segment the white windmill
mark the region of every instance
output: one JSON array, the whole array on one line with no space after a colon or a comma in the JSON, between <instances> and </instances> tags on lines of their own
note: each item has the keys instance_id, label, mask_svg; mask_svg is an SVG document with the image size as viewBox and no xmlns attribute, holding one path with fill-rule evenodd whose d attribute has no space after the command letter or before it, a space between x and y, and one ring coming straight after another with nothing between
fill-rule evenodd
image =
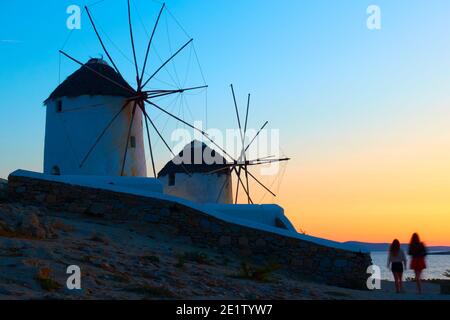
<instances>
[{"instance_id":1,"label":"white windmill","mask_svg":"<svg viewBox=\"0 0 450 320\"><path fill-rule=\"evenodd\" d=\"M128 21L137 83L135 89L125 80L107 49L98 31L88 7L85 8L94 31L109 61L109 65L104 59L91 59L85 64L60 49L60 53L82 67L59 85L45 102L47 109L44 160L44 172L50 174L76 175L125 176L147 176L144 141L147 137L154 178L156 171L150 129L153 128L168 150L175 155L152 119L152 111L156 110L201 133L210 141L215 144L206 133L160 106L155 99L184 92L206 88L206 85L186 88L147 90L146 88L159 72L181 52L192 43L193 39L189 40L175 52L147 77L146 68L149 61L150 48L162 14L166 8L163 3L150 37L142 66L138 65L132 26L130 0L128 0Z\"/></svg>"},{"instance_id":2,"label":"white windmill","mask_svg":"<svg viewBox=\"0 0 450 320\"><path fill-rule=\"evenodd\" d=\"M245 114L244 122L242 123L233 85L231 85L231 89L241 142L241 150L237 158L232 156L222 148L223 155L198 141L193 141L184 147L180 153L170 161L166 165L158 174L158 178L163 183L164 192L199 203L238 204L240 188L244 192L248 204L254 204L250 189L250 182L255 183L265 191L275 197L276 195L256 176L249 169L278 162L285 162L291 160L287 157L277 158L269 156L250 159L248 152L249 149L267 125L267 120L253 137L250 142L246 143L249 116L250 100L250 93L248 96ZM232 174L235 174L235 189L232 188Z\"/></svg>"}]
</instances>

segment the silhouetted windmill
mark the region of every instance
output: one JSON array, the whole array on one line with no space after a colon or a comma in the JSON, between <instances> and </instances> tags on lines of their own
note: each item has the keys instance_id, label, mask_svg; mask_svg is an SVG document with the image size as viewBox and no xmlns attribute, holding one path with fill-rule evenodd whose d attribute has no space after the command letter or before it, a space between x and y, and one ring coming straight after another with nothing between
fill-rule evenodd
<instances>
[{"instance_id":1,"label":"silhouetted windmill","mask_svg":"<svg viewBox=\"0 0 450 320\"><path fill-rule=\"evenodd\" d=\"M246 111L245 115L244 128L242 128L241 119L233 85L231 84L231 88L236 115L242 144L242 148L238 159L235 159L227 154L232 160L232 161L226 164L225 168L223 168L209 172L211 174L224 170L229 170L236 174L236 184L235 203L238 203L239 190L241 185L247 196L247 200L249 204L254 204L250 194L249 181L249 177L253 180L268 192L274 196L277 196L256 177L249 171L249 167L261 165L266 165L271 163L288 161L291 158L274 158L271 156L263 157L251 160L248 159L247 154L248 150L263 130L267 125L269 121L266 121L247 145L245 145L245 138L247 133L250 102L251 95L249 93L248 95ZM224 189L229 181L225 181L218 196L219 199ZM241 174L245 174L245 183L241 178Z\"/></svg>"},{"instance_id":2,"label":"silhouetted windmill","mask_svg":"<svg viewBox=\"0 0 450 320\"><path fill-rule=\"evenodd\" d=\"M182 46L165 61L150 75L148 79L144 79L151 46L156 31L162 14L165 8L165 4L163 4L160 10L149 40L142 69L139 71L133 34L130 0L128 0L128 19L131 43L137 83L136 88L129 86L125 86L92 68L88 64L84 64L60 49L60 53L105 80L129 93L129 95L122 107L112 118L94 142L80 163L80 168L84 165L102 138L122 112L127 108L132 108L131 117L129 125L128 134L124 148L121 175L124 175L124 169L127 158L127 154L130 135L137 108L139 108L144 116L147 136L154 177L157 177L149 127L149 123L154 129L168 150L169 150L173 156L176 156L157 128L154 122L150 117L147 110L149 106L157 109L187 126L199 132L208 140L227 154L224 150L217 145L206 133L156 104L154 99L187 91L197 90L208 87L207 85L173 90L160 89L158 90L145 90L145 88L154 77L171 61L193 41L192 38ZM84 6L92 26L101 46L112 66L119 76L123 78L121 73L106 47L98 31L88 7Z\"/></svg>"}]
</instances>

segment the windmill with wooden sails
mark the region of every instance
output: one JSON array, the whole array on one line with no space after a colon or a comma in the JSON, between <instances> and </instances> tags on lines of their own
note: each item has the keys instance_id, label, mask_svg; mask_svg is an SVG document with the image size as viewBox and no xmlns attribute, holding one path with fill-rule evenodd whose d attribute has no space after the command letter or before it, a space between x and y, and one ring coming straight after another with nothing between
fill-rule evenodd
<instances>
[{"instance_id":1,"label":"windmill with wooden sails","mask_svg":"<svg viewBox=\"0 0 450 320\"><path fill-rule=\"evenodd\" d=\"M158 67L150 73L146 72L150 58L150 50L163 12L167 9L164 3L160 9L151 33L143 60L140 65L137 58L130 0L127 3L130 44L132 52L136 86L131 86L124 78L100 34L90 10L86 5L85 9L93 30L104 53L107 61L95 58L84 63L61 49L59 53L81 67L56 88L45 102L47 107L46 132L44 158L44 172L51 174L78 175L131 176L147 176L144 141L144 123L153 174L156 178L155 157L150 130L151 127L172 155L175 155L152 118L152 113L155 109L180 123L201 133L208 141L217 146L207 133L158 104L155 99L168 96L207 88L206 84L186 88L182 87L174 89L147 89L150 82L178 55L194 42L192 38L187 41Z\"/></svg>"}]
</instances>

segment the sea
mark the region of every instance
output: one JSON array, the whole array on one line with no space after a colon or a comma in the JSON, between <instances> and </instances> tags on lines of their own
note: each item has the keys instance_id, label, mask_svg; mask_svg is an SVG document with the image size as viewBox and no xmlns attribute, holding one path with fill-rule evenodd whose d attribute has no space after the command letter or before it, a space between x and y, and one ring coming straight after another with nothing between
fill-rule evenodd
<instances>
[{"instance_id":1,"label":"sea","mask_svg":"<svg viewBox=\"0 0 450 320\"><path fill-rule=\"evenodd\" d=\"M445 270L450 270L450 255L428 255L426 258L426 262L427 266L422 275L422 279L450 279L443 274L447 271ZM373 264L379 266L381 270L381 276L382 280L386 280L393 281L393 276L391 271L387 267L387 262L388 252L379 251L375 251L371 253ZM404 279L410 278L414 278L414 273L411 269L407 269L404 274ZM409 268L410 259L408 255L408 262L407 267Z\"/></svg>"}]
</instances>

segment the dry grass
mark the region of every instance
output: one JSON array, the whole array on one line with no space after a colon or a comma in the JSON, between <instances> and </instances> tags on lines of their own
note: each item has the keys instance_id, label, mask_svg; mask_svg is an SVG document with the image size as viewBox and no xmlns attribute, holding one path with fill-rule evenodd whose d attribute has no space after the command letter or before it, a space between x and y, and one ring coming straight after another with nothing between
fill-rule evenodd
<instances>
[{"instance_id":1,"label":"dry grass","mask_svg":"<svg viewBox=\"0 0 450 320\"><path fill-rule=\"evenodd\" d=\"M0 237L11 238L15 239L30 240L42 240L42 238L30 236L30 235L19 231L15 231L5 230L0 228Z\"/></svg>"},{"instance_id":2,"label":"dry grass","mask_svg":"<svg viewBox=\"0 0 450 320\"><path fill-rule=\"evenodd\" d=\"M52 227L53 229L58 230L69 233L69 232L73 232L76 230L74 226L66 224L60 220L55 220L57 221L53 222Z\"/></svg>"},{"instance_id":3,"label":"dry grass","mask_svg":"<svg viewBox=\"0 0 450 320\"><path fill-rule=\"evenodd\" d=\"M93 234L90 238L89 240L95 242L103 243L104 244L108 244L109 242L103 235L97 234Z\"/></svg>"},{"instance_id":4,"label":"dry grass","mask_svg":"<svg viewBox=\"0 0 450 320\"><path fill-rule=\"evenodd\" d=\"M203 265L212 265L213 263L210 259L207 254L202 252L197 251L194 251L190 252L186 252L182 254L177 255L177 261L178 259L177 267L183 267L185 262L194 262Z\"/></svg>"},{"instance_id":5,"label":"dry grass","mask_svg":"<svg viewBox=\"0 0 450 320\"><path fill-rule=\"evenodd\" d=\"M152 255L147 255L140 257L140 260L148 262L152 264L158 264L160 262L160 258L156 256Z\"/></svg>"},{"instance_id":6,"label":"dry grass","mask_svg":"<svg viewBox=\"0 0 450 320\"><path fill-rule=\"evenodd\" d=\"M5 248L4 250L0 251L0 255L6 257L14 258L15 257L22 257L23 255L20 248L10 247L12 248Z\"/></svg>"},{"instance_id":7,"label":"dry grass","mask_svg":"<svg viewBox=\"0 0 450 320\"><path fill-rule=\"evenodd\" d=\"M251 280L261 282L270 282L274 281L273 277L273 273L279 270L280 266L276 264L270 264L266 266L258 267L260 266L253 266L245 262L241 262L241 267L239 273L234 277L238 278Z\"/></svg>"}]
</instances>

